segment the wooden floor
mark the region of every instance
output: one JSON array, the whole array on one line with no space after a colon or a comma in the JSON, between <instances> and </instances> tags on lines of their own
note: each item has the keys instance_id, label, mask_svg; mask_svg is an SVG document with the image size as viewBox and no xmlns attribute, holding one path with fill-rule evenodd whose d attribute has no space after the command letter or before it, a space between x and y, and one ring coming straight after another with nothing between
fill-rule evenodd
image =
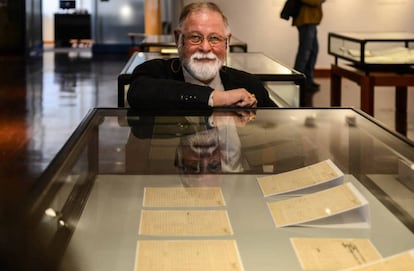
<instances>
[{"instance_id":1,"label":"wooden floor","mask_svg":"<svg viewBox=\"0 0 414 271\"><path fill-rule=\"evenodd\" d=\"M89 49L80 49L76 51L50 51L28 59L22 59L15 57L0 57L0 179L1 185L0 199L15 202L30 189L38 177L65 142L89 110L94 107L117 107L117 76L128 59L127 55L92 55ZM388 127L394 129L395 125L394 114L394 93L393 88L383 88L376 89L375 110L375 116ZM355 83L343 81L343 105L359 108L359 88ZM313 96L313 107L328 107L330 103L329 89L330 83L328 78L317 78L322 89ZM409 88L409 96L407 123L407 136L414 141L414 115L413 88Z\"/></svg>"}]
</instances>

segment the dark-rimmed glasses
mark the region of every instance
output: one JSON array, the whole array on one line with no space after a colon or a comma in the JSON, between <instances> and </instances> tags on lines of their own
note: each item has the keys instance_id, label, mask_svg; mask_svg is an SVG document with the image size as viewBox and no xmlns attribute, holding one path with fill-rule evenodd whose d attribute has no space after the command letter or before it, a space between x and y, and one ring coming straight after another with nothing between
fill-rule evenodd
<instances>
[{"instance_id":1,"label":"dark-rimmed glasses","mask_svg":"<svg viewBox=\"0 0 414 271\"><path fill-rule=\"evenodd\" d=\"M186 35L182 33L183 38L187 41L192 45L199 45L203 43L206 38L211 47L223 45L227 42L227 37L224 37L217 34L211 34L206 37L200 34L196 33L191 33Z\"/></svg>"}]
</instances>

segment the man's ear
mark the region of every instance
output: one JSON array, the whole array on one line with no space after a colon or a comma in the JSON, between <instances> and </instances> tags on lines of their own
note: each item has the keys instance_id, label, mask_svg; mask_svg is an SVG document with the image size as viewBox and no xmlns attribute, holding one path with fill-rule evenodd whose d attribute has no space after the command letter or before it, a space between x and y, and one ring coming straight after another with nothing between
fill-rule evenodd
<instances>
[{"instance_id":1,"label":"man's ear","mask_svg":"<svg viewBox=\"0 0 414 271\"><path fill-rule=\"evenodd\" d=\"M231 40L231 35L232 37L231 33L230 33L227 38L226 47L226 49L229 48Z\"/></svg>"},{"instance_id":2,"label":"man's ear","mask_svg":"<svg viewBox=\"0 0 414 271\"><path fill-rule=\"evenodd\" d=\"M179 40L179 37L181 33L179 30L174 30L174 34L175 42L178 48L179 43L178 45Z\"/></svg>"}]
</instances>

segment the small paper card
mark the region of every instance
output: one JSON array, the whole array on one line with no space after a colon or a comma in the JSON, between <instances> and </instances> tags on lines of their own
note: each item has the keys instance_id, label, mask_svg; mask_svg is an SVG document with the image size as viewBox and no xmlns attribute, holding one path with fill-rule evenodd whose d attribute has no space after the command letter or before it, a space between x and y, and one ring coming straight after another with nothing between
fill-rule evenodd
<instances>
[{"instance_id":1,"label":"small paper card","mask_svg":"<svg viewBox=\"0 0 414 271\"><path fill-rule=\"evenodd\" d=\"M228 215L226 210L143 210L141 214L141 220L139 231L139 235L175 236L215 236L232 235L233 232Z\"/></svg>"},{"instance_id":2,"label":"small paper card","mask_svg":"<svg viewBox=\"0 0 414 271\"><path fill-rule=\"evenodd\" d=\"M368 202L351 183L347 183L318 192L298 197L267 203L276 227L282 227L294 225L325 227L369 227L369 213Z\"/></svg>"},{"instance_id":3,"label":"small paper card","mask_svg":"<svg viewBox=\"0 0 414 271\"><path fill-rule=\"evenodd\" d=\"M225 206L224 198L220 187L144 187L143 207L216 207Z\"/></svg>"},{"instance_id":4,"label":"small paper card","mask_svg":"<svg viewBox=\"0 0 414 271\"><path fill-rule=\"evenodd\" d=\"M244 270L242 264L235 240L140 240L137 244L137 249L135 267L135 271L148 271L152 270L163 271L177 270L184 271L193 271L191 270L204 271L218 270L223 271L240 271Z\"/></svg>"},{"instance_id":5,"label":"small paper card","mask_svg":"<svg viewBox=\"0 0 414 271\"><path fill-rule=\"evenodd\" d=\"M380 260L365 264L365 265L348 269L345 271L410 271L414 270L414 249L395 255Z\"/></svg>"},{"instance_id":6,"label":"small paper card","mask_svg":"<svg viewBox=\"0 0 414 271\"><path fill-rule=\"evenodd\" d=\"M382 257L369 239L351 239L329 238L291 238L292 245L299 260L303 270L335 270L359 266L372 261L382 259Z\"/></svg>"},{"instance_id":7,"label":"small paper card","mask_svg":"<svg viewBox=\"0 0 414 271\"><path fill-rule=\"evenodd\" d=\"M330 160L326 160L321 162L305 167L282 173L278 174L261 177L258 178L258 182L264 196L268 196L294 192L301 194L314 192L323 189L320 187L324 184L323 188L331 187L343 183L344 173Z\"/></svg>"}]
</instances>

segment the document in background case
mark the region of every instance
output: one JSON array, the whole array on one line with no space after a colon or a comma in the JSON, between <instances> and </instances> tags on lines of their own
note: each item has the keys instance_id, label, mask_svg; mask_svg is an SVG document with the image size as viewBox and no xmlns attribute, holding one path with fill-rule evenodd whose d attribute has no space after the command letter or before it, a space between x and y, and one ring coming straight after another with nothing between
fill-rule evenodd
<instances>
[{"instance_id":1,"label":"document in background case","mask_svg":"<svg viewBox=\"0 0 414 271\"><path fill-rule=\"evenodd\" d=\"M343 183L344 173L330 160L326 160L321 162L301 168L283 173L261 177L258 178L258 182L264 196L268 196L294 192L301 194L315 192L322 189Z\"/></svg>"},{"instance_id":2,"label":"document in background case","mask_svg":"<svg viewBox=\"0 0 414 271\"><path fill-rule=\"evenodd\" d=\"M354 227L369 227L369 222L370 218L368 202L351 183L347 183L318 192L298 197L267 203L276 227L282 227L294 225L321 227L343 227L347 228Z\"/></svg>"},{"instance_id":3,"label":"document in background case","mask_svg":"<svg viewBox=\"0 0 414 271\"><path fill-rule=\"evenodd\" d=\"M376 261L366 264L365 265L344 270L345 271L410 271L414 270L414 249L408 251Z\"/></svg>"},{"instance_id":4,"label":"document in background case","mask_svg":"<svg viewBox=\"0 0 414 271\"><path fill-rule=\"evenodd\" d=\"M142 235L173 236L215 236L232 235L233 232L228 215L226 210L142 210L141 215L139 234Z\"/></svg>"},{"instance_id":5,"label":"document in background case","mask_svg":"<svg viewBox=\"0 0 414 271\"><path fill-rule=\"evenodd\" d=\"M225 206L224 198L220 187L144 187L143 207L216 207Z\"/></svg>"},{"instance_id":6,"label":"document in background case","mask_svg":"<svg viewBox=\"0 0 414 271\"><path fill-rule=\"evenodd\" d=\"M244 270L242 264L235 240L140 240L137 244L137 251L135 265L135 271L142 271L152 270L163 271L168 271L172 270L189 271L191 270L204 271L218 270L223 271L240 271Z\"/></svg>"},{"instance_id":7,"label":"document in background case","mask_svg":"<svg viewBox=\"0 0 414 271\"><path fill-rule=\"evenodd\" d=\"M301 264L303 270L337 270L356 266L360 266L366 263L381 259L382 257L370 241L369 239L361 239L319 238L291 238L291 241L297 256Z\"/></svg>"}]
</instances>

